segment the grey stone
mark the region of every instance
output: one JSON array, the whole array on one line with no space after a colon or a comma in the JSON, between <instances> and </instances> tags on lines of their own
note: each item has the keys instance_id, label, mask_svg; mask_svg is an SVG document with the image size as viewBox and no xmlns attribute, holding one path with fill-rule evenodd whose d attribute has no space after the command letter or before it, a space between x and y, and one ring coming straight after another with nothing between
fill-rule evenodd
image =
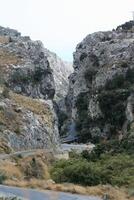
<instances>
[{"instance_id":1,"label":"grey stone","mask_svg":"<svg viewBox=\"0 0 134 200\"><path fill-rule=\"evenodd\" d=\"M80 127L80 123L83 129L77 130L77 134L81 134L86 131L86 135L89 131L89 135L85 141L90 141L92 135L92 138L97 135L101 138L110 138L112 135L112 129L117 137L120 131L124 136L127 131L127 126L133 121L134 117L134 113L133 111L134 107L133 100L134 76L134 26L132 22L128 22L123 25L119 26L116 30L104 32L99 32L88 35L82 42L78 44L74 53L74 61L73 65L74 69L74 73L70 75L69 80L69 88L68 93L66 97L66 104L64 108L68 114L68 121L74 123ZM81 113L78 107L82 106L82 102L77 103L80 98L84 101L85 109L84 107ZM82 116L83 112L85 114ZM66 119L66 124L68 124ZM66 127L64 123L64 127Z\"/></svg>"}]
</instances>

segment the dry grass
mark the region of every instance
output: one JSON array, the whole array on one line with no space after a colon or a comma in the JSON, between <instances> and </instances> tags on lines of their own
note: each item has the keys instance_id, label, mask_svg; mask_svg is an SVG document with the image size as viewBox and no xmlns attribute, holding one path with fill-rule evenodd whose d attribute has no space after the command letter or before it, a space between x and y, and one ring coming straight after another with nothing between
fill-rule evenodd
<instances>
[{"instance_id":1,"label":"dry grass","mask_svg":"<svg viewBox=\"0 0 134 200\"><path fill-rule=\"evenodd\" d=\"M57 184L50 180L49 168L50 162L47 157L49 157L49 155L41 153L42 152L36 152L38 153L34 155L36 156L29 156L25 158L21 158L17 157L18 158L11 160L13 161L3 161L3 163L0 163L0 171L3 171L6 176L10 178L4 181L4 184L12 186L16 186L26 188L34 188L38 189L47 190L58 191L67 192L85 195L91 195L103 197L107 193L110 198L110 200L134 200L133 196L130 198L127 192L123 189L117 187L113 187L109 185L105 186L101 185L89 187L83 187L83 186L66 183L62 184ZM33 161L33 157L34 159L34 164ZM15 180L13 179L16 178Z\"/></svg>"},{"instance_id":2,"label":"dry grass","mask_svg":"<svg viewBox=\"0 0 134 200\"><path fill-rule=\"evenodd\" d=\"M15 56L15 54L8 51L1 47L0 48L0 83L3 82L4 82L4 80L8 77L8 73L9 74L12 67L12 65L17 65L15 66L23 64L22 58L21 60L16 54Z\"/></svg>"},{"instance_id":3,"label":"dry grass","mask_svg":"<svg viewBox=\"0 0 134 200\"><path fill-rule=\"evenodd\" d=\"M108 195L110 198L110 200L126 200L128 199L128 195L127 194L123 189L118 189L120 188L117 189L111 186L103 186L99 185L101 186L84 187L78 185L68 184L56 184L52 185L48 185L48 188L45 189L55 190L57 191L68 192L75 193L85 195L90 195L103 197L105 195L103 194L108 194Z\"/></svg>"},{"instance_id":4,"label":"dry grass","mask_svg":"<svg viewBox=\"0 0 134 200\"><path fill-rule=\"evenodd\" d=\"M87 187L83 187L78 185L68 184L57 184L53 183L50 181L39 180L35 179L32 179L28 181L24 181L24 180L20 182L19 181L7 180L5 182L6 185L16 186L25 188L34 188L47 190L58 191L74 193L75 194L90 195L103 197L107 193L110 199L111 200L133 200L133 197L130 198L127 193L124 189L121 189L110 186L100 186L102 185L97 186Z\"/></svg>"},{"instance_id":5,"label":"dry grass","mask_svg":"<svg viewBox=\"0 0 134 200\"><path fill-rule=\"evenodd\" d=\"M24 157L20 156L21 154L19 156L13 155L4 160L1 161L0 166L0 172L6 172L3 174L6 174L8 179L9 179L12 177L14 177L14 173L20 174L21 175L16 176L17 180L29 180L32 178L36 178L42 180L46 180L50 179L49 167L48 167L52 158L52 155L45 153L40 150L38 150L38 151L33 154L35 155L31 155ZM51 159L46 157L51 157ZM20 172L22 173L19 173Z\"/></svg>"},{"instance_id":6,"label":"dry grass","mask_svg":"<svg viewBox=\"0 0 134 200\"><path fill-rule=\"evenodd\" d=\"M30 111L37 115L38 115L38 119L42 125L42 123L46 124L46 125L51 128L52 127L52 123L53 117L50 109L48 105L43 102L39 101L39 100L17 94L14 93L10 91L9 93L9 97L11 101L8 105L7 103L5 108L1 107L0 108L0 118L1 130L2 132L5 128L16 133L16 134L20 135L24 125L23 124L25 123L24 120L25 111ZM22 112L16 112L17 108L22 108Z\"/></svg>"},{"instance_id":7,"label":"dry grass","mask_svg":"<svg viewBox=\"0 0 134 200\"><path fill-rule=\"evenodd\" d=\"M34 158L34 156L30 156L26 158L24 158L20 160L19 160L18 164L26 179L30 179L34 177L39 178L37 179L42 179L46 180L50 179L50 176L48 167L46 163L46 160L42 157L36 155Z\"/></svg>"},{"instance_id":8,"label":"dry grass","mask_svg":"<svg viewBox=\"0 0 134 200\"><path fill-rule=\"evenodd\" d=\"M0 36L0 44L8 44L10 42L10 38L7 36Z\"/></svg>"},{"instance_id":9,"label":"dry grass","mask_svg":"<svg viewBox=\"0 0 134 200\"><path fill-rule=\"evenodd\" d=\"M0 74L3 75L3 74L8 72L9 70L9 68L8 67L12 65L16 65L21 64L23 63L21 59L16 55L8 51L3 49L4 48L0 48Z\"/></svg>"},{"instance_id":10,"label":"dry grass","mask_svg":"<svg viewBox=\"0 0 134 200\"><path fill-rule=\"evenodd\" d=\"M6 141L3 140L5 139L0 138L0 153L7 153L8 154L12 152L12 150L8 145Z\"/></svg>"},{"instance_id":11,"label":"dry grass","mask_svg":"<svg viewBox=\"0 0 134 200\"><path fill-rule=\"evenodd\" d=\"M49 169L47 164L48 160L41 154L37 152L38 153L33 156L29 156L22 158L18 156L11 156L10 159L8 158L5 160L1 160L0 163L0 174L4 174L9 181L14 180L15 177L15 181L19 180L19 183L23 182L25 180L29 181L30 179L35 178L39 179L40 180L46 180L50 179Z\"/></svg>"},{"instance_id":12,"label":"dry grass","mask_svg":"<svg viewBox=\"0 0 134 200\"><path fill-rule=\"evenodd\" d=\"M0 66L11 65L17 65L22 63L21 59L17 57L18 56L14 54L1 48L0 49Z\"/></svg>"},{"instance_id":13,"label":"dry grass","mask_svg":"<svg viewBox=\"0 0 134 200\"><path fill-rule=\"evenodd\" d=\"M4 161L2 162L1 160L0 167L0 172L10 179L15 178L19 179L22 178L22 173L18 166L16 166L16 164L12 162L8 161Z\"/></svg>"},{"instance_id":14,"label":"dry grass","mask_svg":"<svg viewBox=\"0 0 134 200\"><path fill-rule=\"evenodd\" d=\"M17 105L23 107L27 110L29 110L34 113L38 115L40 115L41 119L49 126L52 127L52 114L48 105L43 102L42 102L37 99L35 99L28 97L13 93L14 92L10 92L11 99L14 100Z\"/></svg>"},{"instance_id":15,"label":"dry grass","mask_svg":"<svg viewBox=\"0 0 134 200\"><path fill-rule=\"evenodd\" d=\"M20 134L21 132L21 128L20 128L22 124L22 113L16 113L13 108L14 107L9 106L11 107L4 108L6 109L1 109L0 112L0 123L5 127L11 131L15 132L16 134Z\"/></svg>"}]
</instances>

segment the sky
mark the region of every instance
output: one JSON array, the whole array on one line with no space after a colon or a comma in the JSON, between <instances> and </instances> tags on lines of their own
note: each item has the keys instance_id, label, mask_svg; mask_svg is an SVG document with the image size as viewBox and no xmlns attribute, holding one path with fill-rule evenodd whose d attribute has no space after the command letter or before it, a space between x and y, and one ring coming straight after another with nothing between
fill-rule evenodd
<instances>
[{"instance_id":1,"label":"sky","mask_svg":"<svg viewBox=\"0 0 134 200\"><path fill-rule=\"evenodd\" d=\"M121 24L127 21L132 20L132 11L134 11L134 0L0 0L0 25L6 27L16 29L24 35L28 35L34 40L41 40L44 44L45 47L54 52L64 60L67 61L72 61L73 57L72 55L75 50L76 45L85 37L89 34L98 31L102 31L111 30Z\"/></svg>"}]
</instances>

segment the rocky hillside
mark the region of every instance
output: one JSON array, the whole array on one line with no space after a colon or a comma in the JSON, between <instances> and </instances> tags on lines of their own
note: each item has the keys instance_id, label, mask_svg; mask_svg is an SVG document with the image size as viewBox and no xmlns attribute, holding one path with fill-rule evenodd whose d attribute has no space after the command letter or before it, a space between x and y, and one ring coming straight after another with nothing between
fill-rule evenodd
<instances>
[{"instance_id":1,"label":"rocky hillside","mask_svg":"<svg viewBox=\"0 0 134 200\"><path fill-rule=\"evenodd\" d=\"M56 101L60 100L65 97L68 91L69 84L69 80L68 79L69 75L73 72L73 68L72 63L62 61L55 53L51 52L47 49L44 49L45 56L46 56L49 62L50 66L53 71L55 86L55 99Z\"/></svg>"},{"instance_id":2,"label":"rocky hillside","mask_svg":"<svg viewBox=\"0 0 134 200\"><path fill-rule=\"evenodd\" d=\"M133 133L134 107L134 22L130 21L116 28L116 30L104 32L99 32L88 35L82 42L77 45L76 51L74 54L74 73L70 77L70 82L68 94L66 98L66 107L68 115L64 118L66 122L62 128L66 132L69 130L68 123L75 127L74 133L75 131L79 137L79 141L85 142L90 141L97 141L100 139L120 138L120 139L130 132Z\"/></svg>"},{"instance_id":3,"label":"rocky hillside","mask_svg":"<svg viewBox=\"0 0 134 200\"><path fill-rule=\"evenodd\" d=\"M47 58L45 54L45 49L40 41L33 41L28 37L22 37L20 33L14 30L6 28L0 27L0 152L9 152L13 150L40 148L50 148L52 149L58 145L59 141L58 133L57 118L54 111L53 105L53 101L55 93L55 85L54 80L53 71L50 66L49 60Z\"/></svg>"}]
</instances>

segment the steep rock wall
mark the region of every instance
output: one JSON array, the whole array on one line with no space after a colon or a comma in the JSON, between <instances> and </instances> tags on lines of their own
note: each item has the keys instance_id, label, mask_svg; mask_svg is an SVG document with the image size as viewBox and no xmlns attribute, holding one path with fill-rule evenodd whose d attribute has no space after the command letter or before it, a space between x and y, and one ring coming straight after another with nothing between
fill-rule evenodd
<instances>
[{"instance_id":1,"label":"steep rock wall","mask_svg":"<svg viewBox=\"0 0 134 200\"><path fill-rule=\"evenodd\" d=\"M22 37L21 34L14 30L7 28L0 27L0 151L9 153L10 151L15 150L45 148L53 150L59 145L59 139L57 119L54 108L53 101L55 93L55 86L53 74L53 70L51 69L50 64L45 54L45 50L42 43L39 41L33 41L28 37Z\"/></svg>"},{"instance_id":2,"label":"steep rock wall","mask_svg":"<svg viewBox=\"0 0 134 200\"><path fill-rule=\"evenodd\" d=\"M68 131L68 122L75 125L78 137L80 142L97 141L100 139L108 139L118 137L122 137L126 135L129 131L130 126L133 121L134 101L134 22L132 21L120 26L115 30L111 31L103 32L99 32L88 35L82 42L77 45L76 50L74 54L74 73L70 77L70 82L68 94L65 101L68 118L64 124L63 129Z\"/></svg>"}]
</instances>

